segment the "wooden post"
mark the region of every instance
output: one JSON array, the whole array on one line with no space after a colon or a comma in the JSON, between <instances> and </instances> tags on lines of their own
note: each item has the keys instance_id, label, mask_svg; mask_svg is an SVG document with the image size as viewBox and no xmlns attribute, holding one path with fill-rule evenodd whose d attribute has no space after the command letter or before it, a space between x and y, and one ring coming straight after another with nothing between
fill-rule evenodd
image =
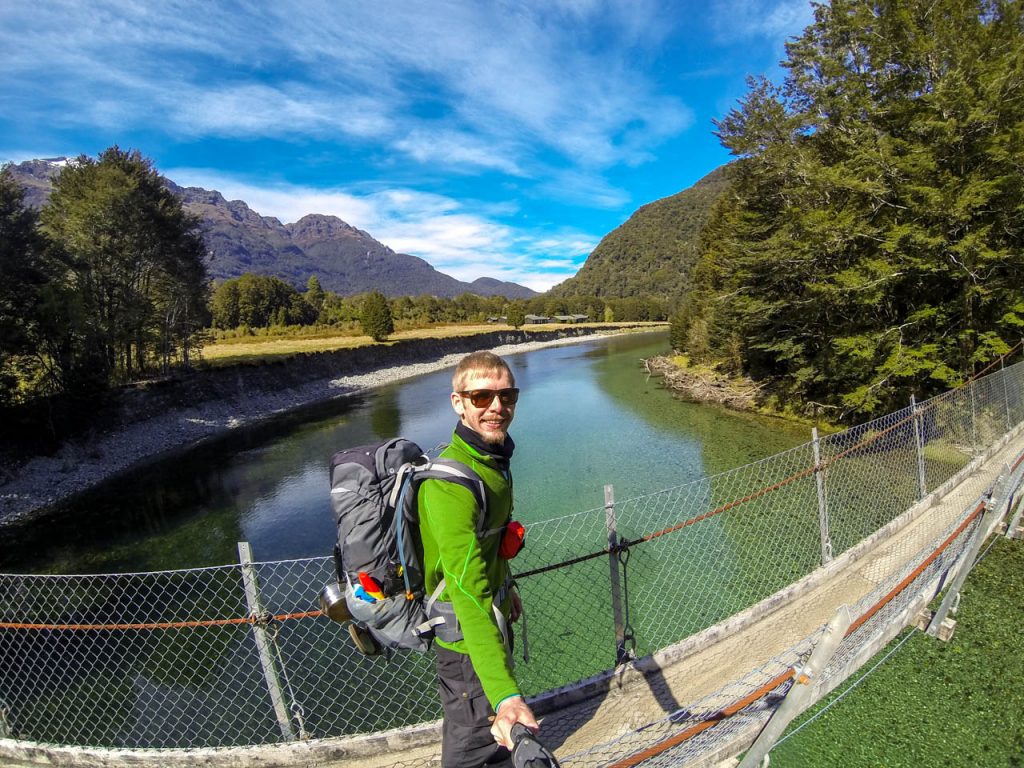
<instances>
[{"instance_id":1,"label":"wooden post","mask_svg":"<svg viewBox=\"0 0 1024 768\"><path fill-rule=\"evenodd\" d=\"M812 430L812 441L814 468L814 473L816 484L818 504L821 554L821 564L824 565L831 561L833 557L830 535L827 501L824 482L824 470L821 466L820 448L818 431L815 426Z\"/></svg>"},{"instance_id":2,"label":"wooden post","mask_svg":"<svg viewBox=\"0 0 1024 768\"><path fill-rule=\"evenodd\" d=\"M297 741L297 736L293 730L277 668L274 662L266 629L260 622L251 623L260 661L282 737L286 741ZM248 542L237 542L249 615L257 618L263 613L259 597L259 587L253 563L252 551Z\"/></svg>"},{"instance_id":3,"label":"wooden post","mask_svg":"<svg viewBox=\"0 0 1024 768\"><path fill-rule=\"evenodd\" d=\"M615 511L614 490L613 485L604 485L607 539L609 554L609 563L611 598L616 644L616 667L628 660L629 655L626 649L625 638L625 627L619 571L617 525Z\"/></svg>"}]
</instances>

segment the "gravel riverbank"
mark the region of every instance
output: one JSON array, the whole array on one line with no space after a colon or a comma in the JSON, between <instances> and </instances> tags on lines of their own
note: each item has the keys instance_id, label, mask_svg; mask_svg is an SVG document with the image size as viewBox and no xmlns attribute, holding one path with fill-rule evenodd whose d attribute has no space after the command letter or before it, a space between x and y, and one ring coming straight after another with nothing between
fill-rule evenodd
<instances>
[{"instance_id":1,"label":"gravel riverbank","mask_svg":"<svg viewBox=\"0 0 1024 768\"><path fill-rule=\"evenodd\" d=\"M35 457L0 476L0 525L21 520L121 472L165 454L183 449L235 429L277 416L299 407L347 395L415 376L453 367L463 355L455 353L431 362L394 366L332 378L325 378L282 390L247 394L243 397L203 402L192 407L174 408L84 440L66 443L55 455ZM497 354L511 354L550 346L582 342L593 339L591 335L502 346L494 349Z\"/></svg>"}]
</instances>

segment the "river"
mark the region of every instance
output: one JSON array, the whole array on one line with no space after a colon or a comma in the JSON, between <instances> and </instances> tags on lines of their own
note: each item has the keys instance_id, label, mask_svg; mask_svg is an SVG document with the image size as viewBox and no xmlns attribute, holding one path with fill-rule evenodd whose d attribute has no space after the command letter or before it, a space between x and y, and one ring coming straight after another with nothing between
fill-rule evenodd
<instances>
[{"instance_id":1,"label":"river","mask_svg":"<svg viewBox=\"0 0 1024 768\"><path fill-rule=\"evenodd\" d=\"M451 370L416 377L331 403L298 419L292 417L245 431L106 484L66 505L0 547L0 571L87 573L143 571L219 565L237 561L236 541L249 540L257 560L316 557L330 553L333 533L328 496L327 464L333 451L402 434L428 449L448 441L456 419L448 403ZM508 356L522 393L511 432L515 442L516 517L528 523L602 506L604 484L614 484L616 499L626 499L730 469L807 441L808 430L785 422L686 402L676 398L643 370L641 359L667 351L665 332L603 337Z\"/></svg>"}]
</instances>

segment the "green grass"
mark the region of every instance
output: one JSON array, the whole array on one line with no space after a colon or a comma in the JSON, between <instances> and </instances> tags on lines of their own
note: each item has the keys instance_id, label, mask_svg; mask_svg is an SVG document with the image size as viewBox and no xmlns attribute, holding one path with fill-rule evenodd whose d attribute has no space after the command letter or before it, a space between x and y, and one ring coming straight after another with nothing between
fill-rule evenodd
<instances>
[{"instance_id":1,"label":"green grass","mask_svg":"<svg viewBox=\"0 0 1024 768\"><path fill-rule=\"evenodd\" d=\"M1024 765L1024 640L1021 597L1024 592L1024 543L1000 538L970 575L963 590L955 634L946 644L917 631L902 647L827 712L771 752L772 768L842 766L846 768L916 768L920 766L946 766L987 768ZM792 730L842 693L845 685L791 726ZM904 633L863 668L868 670L904 637Z\"/></svg>"},{"instance_id":2,"label":"green grass","mask_svg":"<svg viewBox=\"0 0 1024 768\"><path fill-rule=\"evenodd\" d=\"M250 364L284 358L299 354L317 353L370 345L375 343L371 338L351 329L286 327L271 333L243 334L223 333L203 347L202 356L204 364L213 367L241 364ZM385 343L409 339L448 338L511 330L510 325L467 323L401 328L391 335ZM627 322L610 324L619 330L630 328L645 330L663 327L665 323L651 322ZM556 330L567 326L556 323L525 326L521 330L527 333ZM609 324L597 323L582 323L582 327L598 329L607 328Z\"/></svg>"}]
</instances>

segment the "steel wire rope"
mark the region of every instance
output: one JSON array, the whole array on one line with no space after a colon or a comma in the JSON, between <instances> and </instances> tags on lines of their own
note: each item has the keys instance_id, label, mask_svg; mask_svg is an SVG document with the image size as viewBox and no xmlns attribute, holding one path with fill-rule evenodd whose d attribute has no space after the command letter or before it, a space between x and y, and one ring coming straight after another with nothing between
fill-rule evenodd
<instances>
[{"instance_id":1,"label":"steel wire rope","mask_svg":"<svg viewBox=\"0 0 1024 768\"><path fill-rule=\"evenodd\" d=\"M797 669L791 668L725 708L708 719L635 754L608 766L608 768L630 768L675 747L736 714L766 695L790 679L797 676ZM982 500L949 537L944 540L930 555L893 589L860 616L850 627L843 637L849 637L917 578L985 509L986 505Z\"/></svg>"},{"instance_id":2,"label":"steel wire rope","mask_svg":"<svg viewBox=\"0 0 1024 768\"><path fill-rule=\"evenodd\" d=\"M869 669L834 698L824 705L806 720L779 739L775 744L773 748L782 744L816 721L842 700L897 652L915 635L922 631L915 627L911 627L910 632L903 638ZM995 544L997 537L993 537L975 560L971 566L971 570L983 561ZM1024 459L1024 452L1013 467L1016 468Z\"/></svg>"},{"instance_id":3,"label":"steel wire rope","mask_svg":"<svg viewBox=\"0 0 1024 768\"><path fill-rule=\"evenodd\" d=\"M868 677L873 673L904 645L908 640L920 631L914 626L909 633L893 648L869 670L863 674L843 691L817 711L805 721L777 741L772 748L777 747L825 714L856 688Z\"/></svg>"},{"instance_id":4,"label":"steel wire rope","mask_svg":"<svg viewBox=\"0 0 1024 768\"><path fill-rule=\"evenodd\" d=\"M895 587L855 621L850 626L845 636L849 637L908 586L957 539L962 532L985 510L987 504L983 500L975 508L946 540Z\"/></svg>"},{"instance_id":5,"label":"steel wire rope","mask_svg":"<svg viewBox=\"0 0 1024 768\"><path fill-rule=\"evenodd\" d=\"M726 503L693 518L632 540L624 540L615 547L608 548L546 566L516 574L513 578L524 578L548 572L611 554L617 554L635 545L648 542L665 535L678 531L759 498L824 469L854 452L868 445L911 420L933 406L937 398L933 398L928 404L917 408L911 415L876 433L827 460L799 471L773 484L740 498ZM253 623L258 620L251 617L240 618L148 623L108 624L59 624L0 622L0 629L67 630L139 630L188 628ZM321 610L276 615L272 619L280 621L293 619L314 618L324 615ZM954 392L966 386L1024 344L1024 339L958 388L949 391ZM1014 469L1024 460L1023 454L1015 463ZM860 626L861 622L851 629L850 633ZM225 566L216 566L210 569L229 567ZM186 571L203 569L182 569Z\"/></svg>"},{"instance_id":6,"label":"steel wire rope","mask_svg":"<svg viewBox=\"0 0 1024 768\"><path fill-rule=\"evenodd\" d=\"M132 630L177 629L265 623L318 617L324 615L322 610L317 609L311 611L297 612L267 616L251 616L236 618L181 621L171 622L96 624L59 624L8 622L0 622L0 629L57 630L91 631L106 630Z\"/></svg>"},{"instance_id":7,"label":"steel wire rope","mask_svg":"<svg viewBox=\"0 0 1024 768\"><path fill-rule=\"evenodd\" d=\"M712 714L709 718L674 735L653 746L608 765L606 768L631 768L682 743L738 713L796 676L797 672L794 668L789 668L740 699Z\"/></svg>"}]
</instances>

